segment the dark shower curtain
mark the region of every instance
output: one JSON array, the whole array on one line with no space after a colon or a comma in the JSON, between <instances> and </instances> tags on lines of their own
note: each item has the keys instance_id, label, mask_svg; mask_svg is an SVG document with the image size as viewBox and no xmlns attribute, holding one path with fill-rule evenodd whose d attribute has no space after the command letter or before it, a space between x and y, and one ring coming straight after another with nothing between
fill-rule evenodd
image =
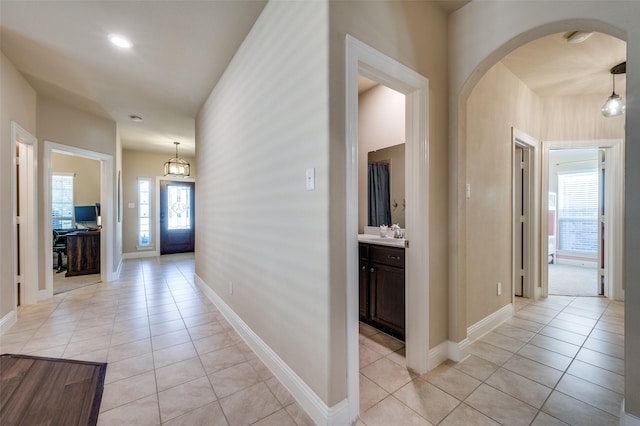
<instances>
[{"instance_id":1,"label":"dark shower curtain","mask_svg":"<svg viewBox=\"0 0 640 426\"><path fill-rule=\"evenodd\" d=\"M390 193L389 165L385 163L370 163L368 167L368 222L369 226L377 226L384 225L391 226Z\"/></svg>"}]
</instances>

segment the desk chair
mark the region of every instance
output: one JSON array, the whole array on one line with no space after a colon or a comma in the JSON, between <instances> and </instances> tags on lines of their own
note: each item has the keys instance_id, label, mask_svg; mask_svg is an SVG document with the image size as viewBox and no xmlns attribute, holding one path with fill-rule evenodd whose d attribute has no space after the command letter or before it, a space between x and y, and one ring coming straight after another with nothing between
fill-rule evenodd
<instances>
[{"instance_id":1,"label":"desk chair","mask_svg":"<svg viewBox=\"0 0 640 426\"><path fill-rule=\"evenodd\" d=\"M56 270L57 274L61 272L66 268L63 264L62 254L66 252L66 239L61 237L57 230L53 230L53 251L57 253L58 255Z\"/></svg>"}]
</instances>

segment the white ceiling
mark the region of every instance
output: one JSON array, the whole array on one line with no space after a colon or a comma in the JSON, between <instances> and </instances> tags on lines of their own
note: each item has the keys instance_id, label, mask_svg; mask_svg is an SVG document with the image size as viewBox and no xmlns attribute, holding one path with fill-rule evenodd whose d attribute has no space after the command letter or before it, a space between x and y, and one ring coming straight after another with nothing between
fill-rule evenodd
<instances>
[{"instance_id":1,"label":"white ceiling","mask_svg":"<svg viewBox=\"0 0 640 426\"><path fill-rule=\"evenodd\" d=\"M1 46L3 52L39 93L117 121L124 148L173 153L173 140L181 142L181 154L193 154L195 150L195 115L217 82L264 7L267 0L220 1L194 1L100 0L86 1L42 0L25 1L1 0L0 4ZM600 93L607 97L611 90L610 67L626 59L626 44L617 39L597 33L582 44L567 44L562 33L545 37L523 46L504 58L503 63L533 90L543 96ZM111 33L120 33L129 37L135 45L129 52L112 47L106 37ZM440 5L450 12L464 5L467 1L441 0ZM624 95L625 75L616 76L616 91ZM140 115L144 121L136 124L129 119L129 115Z\"/></svg>"},{"instance_id":2,"label":"white ceiling","mask_svg":"<svg viewBox=\"0 0 640 426\"><path fill-rule=\"evenodd\" d=\"M504 58L502 62L532 90L543 97L599 94L603 96L603 102L612 90L612 77L609 70L614 66L626 60L626 42L611 36L600 33L594 33L586 41L576 44L567 43L567 33L561 33L540 38L517 49ZM616 75L616 92L624 96L626 87L626 74Z\"/></svg>"},{"instance_id":3,"label":"white ceiling","mask_svg":"<svg viewBox=\"0 0 640 426\"><path fill-rule=\"evenodd\" d=\"M195 148L195 115L213 88L264 7L266 0L220 1L23 1L1 0L0 4L1 48L4 53L25 77L37 92L114 120L118 123L123 146L130 149L174 152L173 140L181 142L180 153L194 154ZM128 51L112 47L107 37L111 33L120 33L130 38L135 47ZM129 115L140 115L144 121L136 124L129 119Z\"/></svg>"}]
</instances>

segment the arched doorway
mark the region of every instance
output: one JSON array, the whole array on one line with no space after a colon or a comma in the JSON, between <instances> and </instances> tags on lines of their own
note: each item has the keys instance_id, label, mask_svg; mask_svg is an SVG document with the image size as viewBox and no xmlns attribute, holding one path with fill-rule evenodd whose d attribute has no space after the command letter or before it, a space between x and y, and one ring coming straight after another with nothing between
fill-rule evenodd
<instances>
[{"instance_id":1,"label":"arched doorway","mask_svg":"<svg viewBox=\"0 0 640 426\"><path fill-rule=\"evenodd\" d=\"M510 51L542 36L577 28L603 32L627 41L627 63L640 65L640 55L637 47L640 43L640 37L630 16L640 12L640 5L619 3L589 2L580 3L580 19L576 18L575 2L554 3L553 7L535 2L497 3L490 2L486 4L475 3L468 6L466 11L450 18L450 32L451 82L450 93L453 100L450 110L452 148L450 152L450 169L451 187L463 187L466 181L467 143L466 115L465 106L471 92L484 73ZM450 279L451 293L458 296L450 298L450 310L457 326L452 328L450 337L459 343L466 338L468 278L466 271L466 263L470 254L466 246L467 232L467 220L464 192L460 191L450 201L450 211L457 222L451 228L450 238L457 243L458 251L450 257ZM630 309L625 309L626 334L625 341L626 362L625 379L626 412L636 417L640 414L640 372L634 370L629 361L640 351L640 332L631 329L630 324L640 320L640 313ZM638 251L640 247L639 225L629 218L640 215L640 188L625 185L625 256ZM640 180L640 173L629 168L640 159L640 146L628 144L625 149L626 179ZM640 301L640 289L625 285L625 306L636 306ZM640 75L628 74L628 98L638 98L640 89ZM628 119L625 125L626 140L633 140L640 135L640 124ZM630 282L631 277L640 277L640 266L635 262L626 261L625 266L625 281ZM635 103L627 103L627 115L633 114L637 107ZM627 421L632 418L626 414Z\"/></svg>"}]
</instances>

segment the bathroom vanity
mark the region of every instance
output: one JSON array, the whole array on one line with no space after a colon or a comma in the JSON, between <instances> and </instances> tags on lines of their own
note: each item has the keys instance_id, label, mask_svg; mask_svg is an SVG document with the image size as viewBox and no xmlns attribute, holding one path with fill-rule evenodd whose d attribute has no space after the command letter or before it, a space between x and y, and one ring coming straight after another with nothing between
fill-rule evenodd
<instances>
[{"instance_id":1,"label":"bathroom vanity","mask_svg":"<svg viewBox=\"0 0 640 426\"><path fill-rule=\"evenodd\" d=\"M366 235L359 235L359 312L360 320L403 341L405 334L405 239L384 238Z\"/></svg>"}]
</instances>

